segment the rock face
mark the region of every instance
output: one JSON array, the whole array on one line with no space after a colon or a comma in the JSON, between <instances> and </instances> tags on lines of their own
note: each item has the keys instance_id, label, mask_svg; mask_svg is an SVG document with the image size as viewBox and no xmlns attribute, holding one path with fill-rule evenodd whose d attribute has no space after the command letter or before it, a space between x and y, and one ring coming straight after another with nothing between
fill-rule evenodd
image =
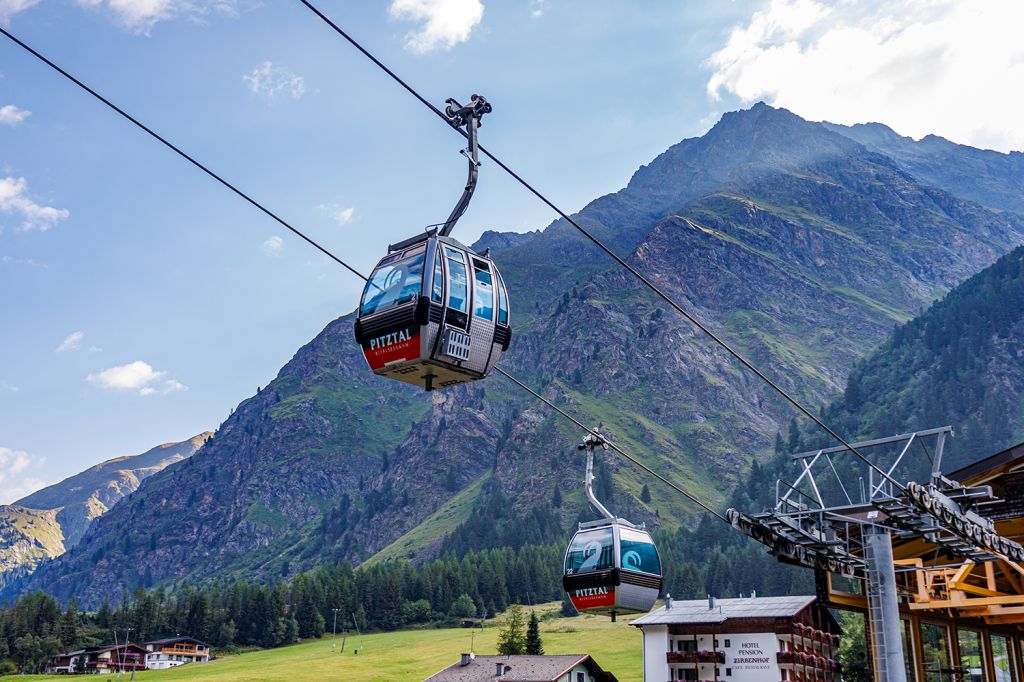
<instances>
[{"instance_id":1,"label":"rock face","mask_svg":"<svg viewBox=\"0 0 1024 682\"><path fill-rule=\"evenodd\" d=\"M59 510L35 510L13 505L0 505L0 585L5 585L12 580L29 574L42 562L60 555L65 551L64 537L61 527L56 518Z\"/></svg>"},{"instance_id":2,"label":"rock face","mask_svg":"<svg viewBox=\"0 0 1024 682\"><path fill-rule=\"evenodd\" d=\"M844 126L825 123L826 127L891 157L904 169L927 184L946 189L963 197L990 207L1024 213L1024 153L1018 151L1007 154L960 145L934 135L927 135L919 141L899 135L885 125L877 123Z\"/></svg>"},{"instance_id":3,"label":"rock face","mask_svg":"<svg viewBox=\"0 0 1024 682\"><path fill-rule=\"evenodd\" d=\"M194 458L151 476L135 495L95 522L76 548L6 590L10 594L39 587L90 607L140 585L171 585L233 577L275 579L326 561L363 561L375 555L423 557L465 517L466 498L497 484L518 511L549 504L555 485L561 489L563 519L573 521L583 507L577 431L500 376L432 394L372 376L352 338L352 318L335 320L298 352L268 387L242 403ZM856 361L877 346L897 323L910 319L943 293L1024 241L1024 218L1009 212L996 212L918 179L895 160L826 127L763 104L725 116L707 135L674 146L637 171L625 189L591 202L576 218L682 304L693 316L734 345L803 401L817 407L839 392ZM786 404L561 220L525 240L486 236L510 289L515 333L503 366L589 425L602 422L605 430L647 464L713 504L722 499L751 460L768 452L775 434L793 415ZM639 500L645 476L623 461L604 457L615 483L614 511L655 526L687 524L693 508L652 481L650 503Z\"/></svg>"},{"instance_id":4,"label":"rock face","mask_svg":"<svg viewBox=\"0 0 1024 682\"><path fill-rule=\"evenodd\" d=\"M58 483L42 489L17 501L12 505L0 505L0 584L5 584L16 578L29 574L42 562L60 555L77 544L93 521L108 511L123 498L137 490L142 480L172 464L187 458L196 452L212 433L205 432L184 441L162 444L140 455L119 457L103 462Z\"/></svg>"}]
</instances>

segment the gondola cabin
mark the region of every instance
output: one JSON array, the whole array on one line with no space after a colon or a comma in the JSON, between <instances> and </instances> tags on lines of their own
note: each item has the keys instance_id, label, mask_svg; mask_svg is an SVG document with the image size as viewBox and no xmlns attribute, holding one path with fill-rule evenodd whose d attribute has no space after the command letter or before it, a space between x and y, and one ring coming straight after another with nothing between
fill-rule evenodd
<instances>
[{"instance_id":1,"label":"gondola cabin","mask_svg":"<svg viewBox=\"0 0 1024 682\"><path fill-rule=\"evenodd\" d=\"M577 611L611 615L648 612L656 601L662 585L661 561L658 551L649 533L622 519L605 519L580 524L565 553L563 586Z\"/></svg>"},{"instance_id":2,"label":"gondola cabin","mask_svg":"<svg viewBox=\"0 0 1024 682\"><path fill-rule=\"evenodd\" d=\"M432 233L392 246L373 271L364 290L355 325L355 336L371 369L376 374L433 390L485 378L508 348L511 340L510 315L506 288L497 268L487 252L479 254L451 238Z\"/></svg>"}]
</instances>

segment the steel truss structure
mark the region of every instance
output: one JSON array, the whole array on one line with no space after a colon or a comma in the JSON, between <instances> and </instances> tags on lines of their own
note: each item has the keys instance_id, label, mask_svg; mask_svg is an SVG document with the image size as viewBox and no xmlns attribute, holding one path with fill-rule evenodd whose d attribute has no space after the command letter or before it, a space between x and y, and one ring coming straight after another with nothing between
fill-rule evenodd
<instances>
[{"instance_id":1,"label":"steel truss structure","mask_svg":"<svg viewBox=\"0 0 1024 682\"><path fill-rule=\"evenodd\" d=\"M899 625L899 595L903 595L911 610L958 608L963 616L984 618L991 623L1024 616L1024 546L997 533L993 521L977 512L979 506L995 502L991 486L965 486L944 476L941 467L946 438L953 435L952 427L947 426L861 442L853 445L858 451L874 451L874 465L884 476L862 461L848 457L851 466L837 467L835 458L851 454L843 445L793 455L800 474L792 482L777 480L775 507L753 515L730 508L726 517L735 528L768 547L769 552L783 562L814 569L821 593L833 603L867 610L876 681L901 682L906 679ZM920 545L920 552L950 558L940 566L919 557L893 559L893 543ZM900 469L923 468L923 455L930 459L928 483L896 483ZM832 587L833 574L862 581L861 594L838 594Z\"/></svg>"}]
</instances>

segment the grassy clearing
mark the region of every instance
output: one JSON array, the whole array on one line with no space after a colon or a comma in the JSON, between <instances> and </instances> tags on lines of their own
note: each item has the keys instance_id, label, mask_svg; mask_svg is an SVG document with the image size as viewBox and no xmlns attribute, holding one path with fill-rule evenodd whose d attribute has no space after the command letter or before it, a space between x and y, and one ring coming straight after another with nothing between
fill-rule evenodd
<instances>
[{"instance_id":1,"label":"grassy clearing","mask_svg":"<svg viewBox=\"0 0 1024 682\"><path fill-rule=\"evenodd\" d=\"M482 630L456 629L426 629L374 634L347 638L344 654L340 653L341 637L337 641L337 649L332 653L330 636L286 647L225 657L204 665L193 664L174 669L137 673L135 678L138 682L219 681L244 682L330 682L337 681L394 682L419 681L458 660L460 653L469 650L472 637L477 654L495 655L497 635L500 624L492 621ZM626 618L612 624L607 617L580 616L568 619L553 617L542 623L541 630L545 652L551 654L590 653L604 669L614 673L621 682L642 682L641 636L639 630L628 625ZM66 676L19 676L0 676L0 682L28 682L38 680L68 680ZM559 603L537 606L538 614L557 615Z\"/></svg>"},{"instance_id":2,"label":"grassy clearing","mask_svg":"<svg viewBox=\"0 0 1024 682\"><path fill-rule=\"evenodd\" d=\"M411 559L433 542L452 532L462 523L467 520L484 484L491 474L486 473L449 500L423 522L403 535L369 559L364 565L371 565L377 562L404 559Z\"/></svg>"}]
</instances>

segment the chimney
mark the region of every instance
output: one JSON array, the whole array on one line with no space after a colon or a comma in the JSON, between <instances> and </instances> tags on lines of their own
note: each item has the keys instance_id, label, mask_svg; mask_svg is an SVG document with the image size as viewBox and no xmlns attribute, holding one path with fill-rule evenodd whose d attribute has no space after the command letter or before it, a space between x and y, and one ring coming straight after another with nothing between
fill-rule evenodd
<instances>
[{"instance_id":1,"label":"chimney","mask_svg":"<svg viewBox=\"0 0 1024 682\"><path fill-rule=\"evenodd\" d=\"M475 657L475 653L461 653L461 661L460 665L464 667L468 665L472 662Z\"/></svg>"},{"instance_id":2,"label":"chimney","mask_svg":"<svg viewBox=\"0 0 1024 682\"><path fill-rule=\"evenodd\" d=\"M712 611L715 607L715 598L709 594L708 595L708 609Z\"/></svg>"},{"instance_id":3,"label":"chimney","mask_svg":"<svg viewBox=\"0 0 1024 682\"><path fill-rule=\"evenodd\" d=\"M756 590L752 590L751 593L751 599L753 599L757 597L757 595Z\"/></svg>"},{"instance_id":4,"label":"chimney","mask_svg":"<svg viewBox=\"0 0 1024 682\"><path fill-rule=\"evenodd\" d=\"M664 603L665 601L665 608L668 610L672 608L673 602L670 594L666 592Z\"/></svg>"},{"instance_id":5,"label":"chimney","mask_svg":"<svg viewBox=\"0 0 1024 682\"><path fill-rule=\"evenodd\" d=\"M502 662L498 661L500 662L496 662L496 676L501 677L505 675L511 668L511 666L507 666Z\"/></svg>"}]
</instances>

